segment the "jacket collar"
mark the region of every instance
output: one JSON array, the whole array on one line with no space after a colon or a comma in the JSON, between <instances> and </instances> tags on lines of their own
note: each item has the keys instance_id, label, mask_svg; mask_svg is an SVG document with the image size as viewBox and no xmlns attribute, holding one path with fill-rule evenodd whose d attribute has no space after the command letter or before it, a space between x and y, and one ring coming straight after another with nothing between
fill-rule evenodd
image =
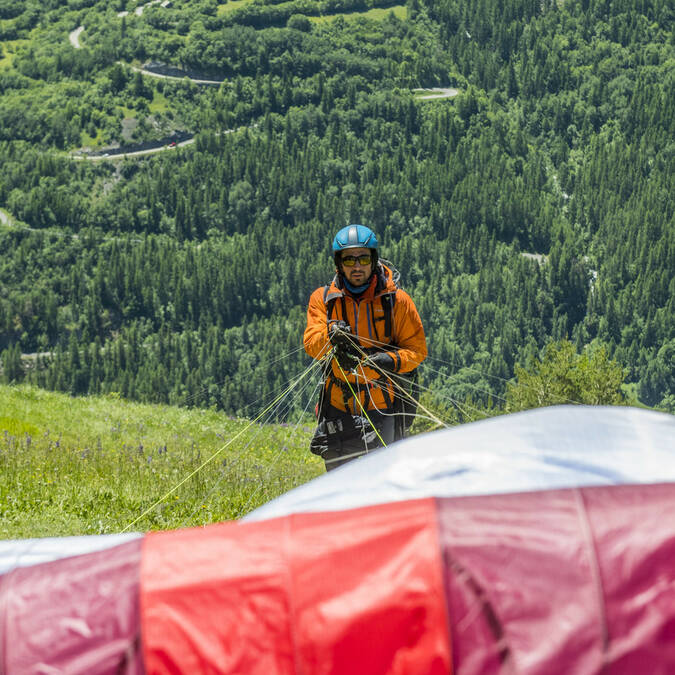
<instances>
[{"instance_id":1,"label":"jacket collar","mask_svg":"<svg viewBox=\"0 0 675 675\"><path fill-rule=\"evenodd\" d=\"M396 292L396 286L393 281L393 275L390 269L385 265L378 261L377 268L371 278L369 288L360 295L352 295L344 285L344 280L341 274L337 273L333 279L327 296L328 298L344 296L352 297L356 300L365 300L370 301L382 294Z\"/></svg>"}]
</instances>

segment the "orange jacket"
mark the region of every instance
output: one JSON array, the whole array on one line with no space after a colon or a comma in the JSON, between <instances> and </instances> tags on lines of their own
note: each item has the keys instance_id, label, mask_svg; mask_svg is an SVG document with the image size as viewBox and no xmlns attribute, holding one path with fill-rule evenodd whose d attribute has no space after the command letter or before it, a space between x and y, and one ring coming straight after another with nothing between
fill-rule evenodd
<instances>
[{"instance_id":1,"label":"orange jacket","mask_svg":"<svg viewBox=\"0 0 675 675\"><path fill-rule=\"evenodd\" d=\"M343 320L347 322L364 351L384 351L394 359L395 364L394 373L406 373L412 371L426 358L427 352L425 334L418 312L410 296L394 284L391 270L380 262L368 289L357 297L337 285L337 276L326 291L325 287L318 287L310 297L303 342L305 350L311 357L321 360L330 352L332 347L328 338L328 319ZM346 379L337 362L333 358L330 375L326 379L326 394L331 405L341 410L361 414L361 408L383 410L391 407L396 389L391 379L368 367L358 366L355 373L346 373ZM385 308L383 304L383 296L394 296L391 314L391 335L385 335ZM345 380L359 397L361 407L355 399ZM331 317L327 317L328 307L332 302Z\"/></svg>"}]
</instances>

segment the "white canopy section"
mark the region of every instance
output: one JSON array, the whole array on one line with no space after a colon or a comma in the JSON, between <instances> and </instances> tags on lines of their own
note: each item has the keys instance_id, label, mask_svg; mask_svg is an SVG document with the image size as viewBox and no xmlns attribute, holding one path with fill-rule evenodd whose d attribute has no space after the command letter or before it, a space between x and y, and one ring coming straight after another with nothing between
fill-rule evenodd
<instances>
[{"instance_id":1,"label":"white canopy section","mask_svg":"<svg viewBox=\"0 0 675 675\"><path fill-rule=\"evenodd\" d=\"M117 545L141 536L137 533L125 534L99 535L45 538L0 541L0 574L3 574L17 567L22 567L50 561L61 558L93 552Z\"/></svg>"},{"instance_id":2,"label":"white canopy section","mask_svg":"<svg viewBox=\"0 0 675 675\"><path fill-rule=\"evenodd\" d=\"M450 497L609 484L675 482L675 416L632 407L603 407L563 405L505 415L409 438L356 460L289 492L248 514L246 520L264 519L300 512L346 509L386 502L434 496Z\"/></svg>"}]
</instances>

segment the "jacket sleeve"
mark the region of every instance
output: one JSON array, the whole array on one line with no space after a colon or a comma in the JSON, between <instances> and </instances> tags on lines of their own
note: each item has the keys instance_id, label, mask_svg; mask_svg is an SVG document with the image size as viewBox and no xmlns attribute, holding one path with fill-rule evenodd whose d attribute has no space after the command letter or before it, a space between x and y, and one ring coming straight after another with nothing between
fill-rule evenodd
<instances>
[{"instance_id":1,"label":"jacket sleeve","mask_svg":"<svg viewBox=\"0 0 675 675\"><path fill-rule=\"evenodd\" d=\"M304 348L308 355L315 359L320 359L329 351L331 346L328 339L327 324L327 308L323 300L323 287L319 287L314 291L310 297L307 313L307 322L303 339Z\"/></svg>"},{"instance_id":2,"label":"jacket sleeve","mask_svg":"<svg viewBox=\"0 0 675 675\"><path fill-rule=\"evenodd\" d=\"M393 319L394 326L393 333L393 343L398 347L398 351L390 352L396 361L395 370L403 373L412 371L423 362L427 355L426 339L424 329L418 311L411 297L405 291L398 289L394 306Z\"/></svg>"},{"instance_id":3,"label":"jacket sleeve","mask_svg":"<svg viewBox=\"0 0 675 675\"><path fill-rule=\"evenodd\" d=\"M324 288L320 287L314 291L310 297L307 315L307 322L303 339L304 348L308 355L315 359L320 360L331 350L332 346L328 338L327 319L327 307L323 300ZM380 373L368 368L361 368L361 374L345 373L339 367L336 360L332 359L331 366L332 372L335 378L353 383L357 382L364 384L371 380L380 378ZM364 376L363 370L368 371Z\"/></svg>"}]
</instances>

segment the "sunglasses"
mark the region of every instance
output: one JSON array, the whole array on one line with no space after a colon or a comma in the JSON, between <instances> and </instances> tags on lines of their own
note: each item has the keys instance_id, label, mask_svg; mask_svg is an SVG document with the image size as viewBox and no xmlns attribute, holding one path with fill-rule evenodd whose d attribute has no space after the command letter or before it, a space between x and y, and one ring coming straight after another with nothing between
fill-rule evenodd
<instances>
[{"instance_id":1,"label":"sunglasses","mask_svg":"<svg viewBox=\"0 0 675 675\"><path fill-rule=\"evenodd\" d=\"M349 267L355 266L357 261L362 266L366 266L372 263L372 259L371 255L367 254L356 256L346 256L341 258L341 262L344 266Z\"/></svg>"}]
</instances>

